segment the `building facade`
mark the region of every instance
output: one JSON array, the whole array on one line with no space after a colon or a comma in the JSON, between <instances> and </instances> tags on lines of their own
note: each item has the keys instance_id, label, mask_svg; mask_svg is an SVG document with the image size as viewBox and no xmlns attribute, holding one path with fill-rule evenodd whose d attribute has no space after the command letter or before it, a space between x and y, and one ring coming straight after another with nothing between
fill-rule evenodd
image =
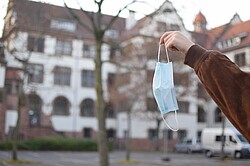
<instances>
[{"instance_id":1,"label":"building facade","mask_svg":"<svg viewBox=\"0 0 250 166\"><path fill-rule=\"evenodd\" d=\"M19 81L24 80L24 90L28 100L28 105L21 121L27 130L29 128L38 130L42 128L47 128L48 132L55 131L56 135L67 136L72 136L88 138L96 138L97 126L97 120L94 113L96 97L96 93L94 87L94 72L95 66L94 62L95 54L95 44L94 37L76 21L66 8L47 4L24 0L18 1L9 1L8 11L5 18L4 37L6 52L6 58L8 62L8 68L6 72L5 88L6 90L6 110L5 133L8 135L15 124L17 117L17 96ZM104 84L105 97L107 96L108 86L110 77L115 73L115 66L108 62L103 65L102 76ZM106 38L113 39L117 39L120 32L125 28L125 20L119 17L115 24L106 34ZM107 120L107 128L110 134L109 137L114 137L116 126L116 122L114 114L111 108ZM111 48L108 44L104 44L102 51L102 60L107 62L110 58L110 52ZM28 63L25 68L27 77L19 74L20 70L24 68L24 64L18 61L16 57L23 59L28 59ZM25 139L30 138L37 135L33 133L20 130L20 134ZM84 18L84 15L78 10L75 12ZM104 15L106 20L109 20L113 17Z\"/></svg>"},{"instance_id":2,"label":"building facade","mask_svg":"<svg viewBox=\"0 0 250 166\"><path fill-rule=\"evenodd\" d=\"M41 136L58 136L97 139L98 123L95 114L96 91L94 86L95 54L95 42L93 34L89 33L70 13L67 8L25 0L10 0L8 9L5 19L3 38L5 48L4 57L7 63L6 68L1 65L0 74L5 76L5 81L0 82L0 88L4 93L2 103L0 95L1 118L0 138L5 139L9 138L16 123L18 94L20 87L20 82L24 81L23 89L26 95L27 103L21 112L21 123L20 138L25 139ZM227 54L232 59L241 65L245 70L249 70L249 51L248 30L238 27L249 27L248 22L241 22L238 16L231 20L230 25L207 30L205 17L195 19L194 26L200 30L190 32L186 30L180 17L170 1L166 1L157 12L138 20L134 19L134 12L130 12L129 18L119 18L107 32L104 38L117 42L125 52L117 53L112 46L107 43L102 46L102 59L105 63L102 69L102 77L105 100L110 106L106 121L108 137L116 142L117 147L124 148L126 137L129 131L134 149L152 150L156 145L156 137L159 137L159 144L163 145L163 140L167 138L170 145L186 137L198 137L204 127L221 126L221 113L214 102L209 98L192 69L184 65L181 56L173 52L169 52L170 60L173 61L175 86L179 107L177 112L179 127L179 132L173 132L166 127L161 118L153 97L151 86L154 69L157 59L158 39L166 30L179 30L187 36L206 48L217 49ZM116 91L123 89L124 94L128 94L125 99L115 96L116 92L110 90L113 84L114 77L124 76L128 72L128 68L124 69L107 61L122 58L122 66L130 64L130 68L145 68L139 71L129 73L129 81L123 79ZM79 10L73 9L83 22L88 22L86 15ZM173 114L166 119L171 124L176 125ZM161 56L163 61L165 58L165 52L162 48ZM103 15L108 22L113 16ZM24 63L19 59L28 61Z\"/></svg>"}]
</instances>

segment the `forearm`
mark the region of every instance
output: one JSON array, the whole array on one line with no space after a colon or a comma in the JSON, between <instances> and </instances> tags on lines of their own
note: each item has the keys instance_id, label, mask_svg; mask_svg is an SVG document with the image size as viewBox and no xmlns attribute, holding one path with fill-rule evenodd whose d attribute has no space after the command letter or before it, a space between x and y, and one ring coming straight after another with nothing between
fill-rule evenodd
<instances>
[{"instance_id":1,"label":"forearm","mask_svg":"<svg viewBox=\"0 0 250 166\"><path fill-rule=\"evenodd\" d=\"M197 45L190 47L185 58L185 64L186 64L193 68L207 91L219 107L227 117L234 125L237 129L243 133L243 128L249 127L248 128L250 132L250 125L248 121L250 106L249 102L250 96L250 86L249 84L250 78L249 74L243 72L232 62L224 55L216 51L209 51ZM245 132L244 135L246 137L250 140L250 134Z\"/></svg>"}]
</instances>

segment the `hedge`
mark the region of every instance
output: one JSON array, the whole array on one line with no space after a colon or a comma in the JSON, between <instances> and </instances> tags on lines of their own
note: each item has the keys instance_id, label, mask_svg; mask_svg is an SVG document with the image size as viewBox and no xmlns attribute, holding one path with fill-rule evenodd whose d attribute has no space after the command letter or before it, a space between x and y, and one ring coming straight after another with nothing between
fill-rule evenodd
<instances>
[{"instance_id":1,"label":"hedge","mask_svg":"<svg viewBox=\"0 0 250 166\"><path fill-rule=\"evenodd\" d=\"M47 137L43 137L45 138L38 138L30 140L24 141L19 141L17 145L19 150L24 150L43 151L97 151L98 146L96 141L83 139L62 138ZM10 141L3 141L1 142L0 143L0 150L11 150L11 148L12 146ZM112 144L109 144L109 150L112 150Z\"/></svg>"}]
</instances>

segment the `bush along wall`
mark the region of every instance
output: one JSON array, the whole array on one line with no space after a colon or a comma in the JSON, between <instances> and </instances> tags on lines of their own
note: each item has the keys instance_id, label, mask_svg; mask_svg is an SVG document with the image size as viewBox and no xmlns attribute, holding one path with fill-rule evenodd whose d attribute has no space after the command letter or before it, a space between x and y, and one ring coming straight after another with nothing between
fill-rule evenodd
<instances>
[{"instance_id":1,"label":"bush along wall","mask_svg":"<svg viewBox=\"0 0 250 166\"><path fill-rule=\"evenodd\" d=\"M98 146L96 141L83 139L75 139L69 138L71 139L65 138L58 138L47 137L43 138L39 138L25 141L19 141L18 144L18 149L20 150L24 150L43 151L97 151ZM10 141L3 141L1 142L0 143L0 150L11 150L11 148L12 146ZM110 150L112 150L112 144L110 144L109 147Z\"/></svg>"}]
</instances>

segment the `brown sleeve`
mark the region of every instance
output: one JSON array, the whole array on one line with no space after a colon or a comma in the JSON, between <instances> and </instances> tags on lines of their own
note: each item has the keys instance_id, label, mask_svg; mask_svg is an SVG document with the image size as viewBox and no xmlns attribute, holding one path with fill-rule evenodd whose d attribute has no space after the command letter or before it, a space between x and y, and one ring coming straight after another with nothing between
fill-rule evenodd
<instances>
[{"instance_id":1,"label":"brown sleeve","mask_svg":"<svg viewBox=\"0 0 250 166\"><path fill-rule=\"evenodd\" d=\"M198 45L193 45L189 50L185 58L185 62L183 62L193 68L207 91L232 124L246 137L250 143L250 73L242 72L237 65L231 61L223 54L217 51L210 51L205 49Z\"/></svg>"}]
</instances>

